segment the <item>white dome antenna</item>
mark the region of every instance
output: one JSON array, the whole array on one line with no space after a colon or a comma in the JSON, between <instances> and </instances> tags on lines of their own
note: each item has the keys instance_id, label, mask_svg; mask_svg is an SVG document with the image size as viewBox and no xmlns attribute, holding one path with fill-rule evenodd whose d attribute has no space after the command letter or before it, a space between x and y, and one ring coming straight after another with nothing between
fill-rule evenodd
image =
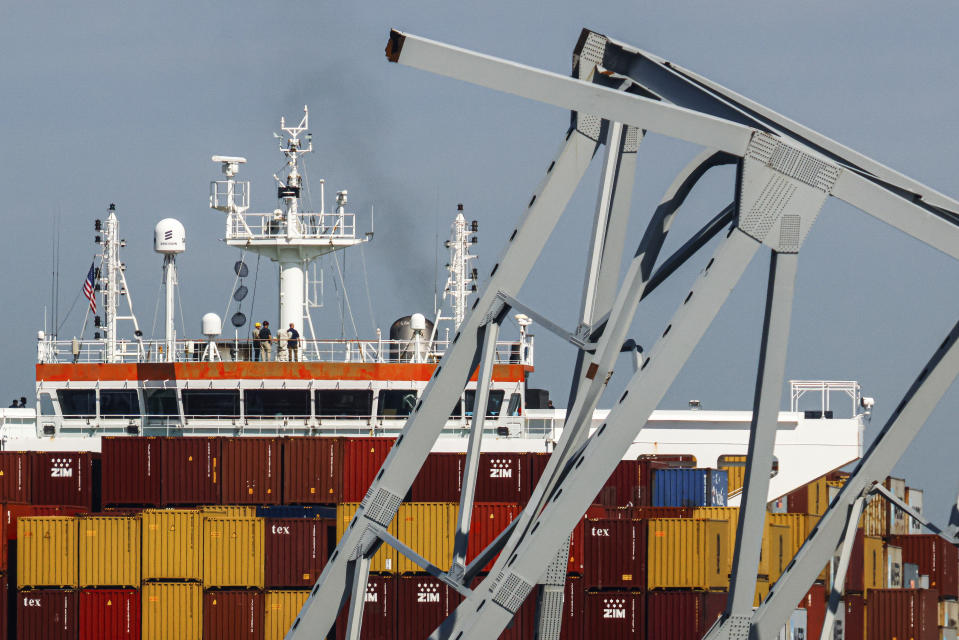
<instances>
[{"instance_id":1,"label":"white dome antenna","mask_svg":"<svg viewBox=\"0 0 959 640\"><path fill-rule=\"evenodd\" d=\"M240 164L244 164L248 161L243 157L235 156L213 155L211 161L221 163L221 170L223 174L229 178L233 177L238 174Z\"/></svg>"},{"instance_id":2,"label":"white dome antenna","mask_svg":"<svg viewBox=\"0 0 959 640\"><path fill-rule=\"evenodd\" d=\"M172 218L166 218L161 220L156 224L154 234L154 251L164 255L163 270L163 282L165 286L165 361L170 362L175 362L175 328L174 323L175 289L177 282L175 263L175 256L186 251L185 229L182 223Z\"/></svg>"},{"instance_id":3,"label":"white dome antenna","mask_svg":"<svg viewBox=\"0 0 959 640\"><path fill-rule=\"evenodd\" d=\"M215 341L222 331L222 323L220 317L216 314L211 312L203 315L201 321L202 334L208 338L208 343L202 357L203 360L211 361L220 360L219 352Z\"/></svg>"}]
</instances>

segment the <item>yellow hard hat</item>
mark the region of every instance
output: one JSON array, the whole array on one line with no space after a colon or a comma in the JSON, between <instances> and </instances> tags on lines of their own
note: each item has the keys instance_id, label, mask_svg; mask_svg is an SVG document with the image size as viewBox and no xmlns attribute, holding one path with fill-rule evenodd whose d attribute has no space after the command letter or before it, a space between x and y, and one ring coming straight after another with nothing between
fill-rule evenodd
<instances>
[{"instance_id":1,"label":"yellow hard hat","mask_svg":"<svg viewBox=\"0 0 959 640\"><path fill-rule=\"evenodd\" d=\"M253 326L257 327L261 327L261 323L258 322Z\"/></svg>"}]
</instances>

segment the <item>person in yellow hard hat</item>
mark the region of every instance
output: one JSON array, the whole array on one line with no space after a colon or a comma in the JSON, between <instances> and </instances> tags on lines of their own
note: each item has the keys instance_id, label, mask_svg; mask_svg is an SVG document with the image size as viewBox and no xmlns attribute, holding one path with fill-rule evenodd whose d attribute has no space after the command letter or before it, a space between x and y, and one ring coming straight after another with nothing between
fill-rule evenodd
<instances>
[{"instance_id":1,"label":"person in yellow hard hat","mask_svg":"<svg viewBox=\"0 0 959 640\"><path fill-rule=\"evenodd\" d=\"M256 321L252 335L252 339L253 361L260 361L260 340L259 335L261 327L261 323Z\"/></svg>"}]
</instances>

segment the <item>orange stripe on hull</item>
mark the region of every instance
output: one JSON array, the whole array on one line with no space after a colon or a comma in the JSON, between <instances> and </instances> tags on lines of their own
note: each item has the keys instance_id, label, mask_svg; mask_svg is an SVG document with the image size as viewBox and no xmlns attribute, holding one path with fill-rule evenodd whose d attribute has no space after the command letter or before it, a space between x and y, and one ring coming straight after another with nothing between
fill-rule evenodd
<instances>
[{"instance_id":1,"label":"orange stripe on hull","mask_svg":"<svg viewBox=\"0 0 959 640\"><path fill-rule=\"evenodd\" d=\"M402 363L363 363L231 362L189 362L185 363L115 363L36 364L36 381L109 381L254 379L347 380L381 380L428 381L435 370L436 364ZM532 367L516 364L494 366L493 378L498 381L522 381Z\"/></svg>"}]
</instances>

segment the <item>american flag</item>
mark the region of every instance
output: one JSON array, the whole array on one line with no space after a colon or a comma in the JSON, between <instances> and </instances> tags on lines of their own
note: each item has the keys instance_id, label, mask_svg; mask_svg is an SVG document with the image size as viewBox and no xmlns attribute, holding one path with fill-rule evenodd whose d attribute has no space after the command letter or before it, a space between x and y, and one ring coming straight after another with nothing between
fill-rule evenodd
<instances>
[{"instance_id":1,"label":"american flag","mask_svg":"<svg viewBox=\"0 0 959 640\"><path fill-rule=\"evenodd\" d=\"M83 286L83 292L85 296L89 301L90 305L90 309L92 313L96 314L97 310L96 300L94 292L94 286L95 272L94 265L92 262L90 268Z\"/></svg>"}]
</instances>

